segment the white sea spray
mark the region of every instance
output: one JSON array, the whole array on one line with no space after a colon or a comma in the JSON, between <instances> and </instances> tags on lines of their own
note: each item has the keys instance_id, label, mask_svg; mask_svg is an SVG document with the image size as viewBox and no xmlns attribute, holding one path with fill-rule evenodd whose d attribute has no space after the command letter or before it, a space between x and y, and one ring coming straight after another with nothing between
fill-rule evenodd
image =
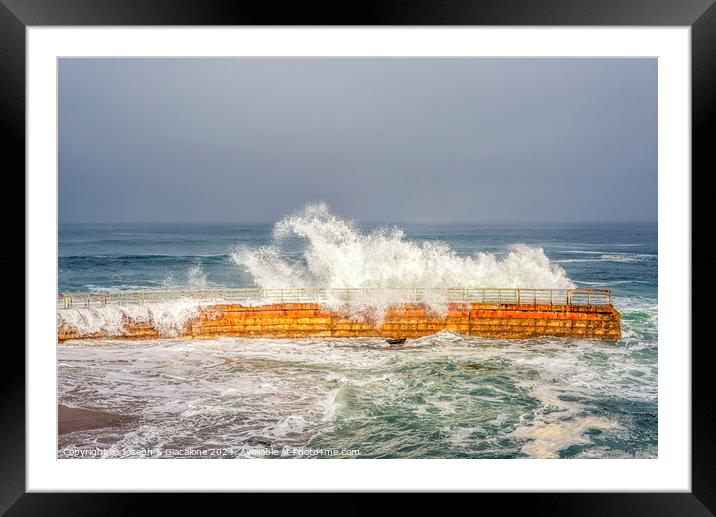
<instances>
[{"instance_id":1,"label":"white sea spray","mask_svg":"<svg viewBox=\"0 0 716 517\"><path fill-rule=\"evenodd\" d=\"M59 309L57 316L58 328L63 327L75 333L81 337L100 333L110 337L119 336L125 333L128 324L149 324L164 337L174 337L180 335L182 330L187 323L198 315L200 304L199 300L184 299L153 303L121 305L109 305L102 307L78 308Z\"/></svg>"},{"instance_id":2,"label":"white sea spray","mask_svg":"<svg viewBox=\"0 0 716 517\"><path fill-rule=\"evenodd\" d=\"M520 244L512 246L504 256L481 252L462 257L446 243L435 241L414 242L406 239L404 231L396 227L363 232L352 222L333 215L325 203L308 204L301 212L287 217L274 225L272 245L237 248L232 255L234 262L246 269L258 286L265 289L316 288L329 290L328 305L335 309L344 308L355 314L369 314L372 310L378 318L390 305L402 303L411 298L410 289L483 288L574 288L562 267L550 261L542 248ZM330 299L330 291L346 288L385 289L384 293L354 294L348 304L341 298ZM447 298L443 292L426 293L425 303L437 312L445 312Z\"/></svg>"}]
</instances>

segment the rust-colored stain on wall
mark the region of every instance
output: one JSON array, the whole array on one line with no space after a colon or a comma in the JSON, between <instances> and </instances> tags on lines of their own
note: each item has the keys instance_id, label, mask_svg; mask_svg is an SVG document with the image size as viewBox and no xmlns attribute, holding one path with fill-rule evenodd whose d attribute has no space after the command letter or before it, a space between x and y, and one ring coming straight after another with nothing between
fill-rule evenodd
<instances>
[{"instance_id":1,"label":"rust-colored stain on wall","mask_svg":"<svg viewBox=\"0 0 716 517\"><path fill-rule=\"evenodd\" d=\"M228 336L245 337L297 338L302 337L359 337L416 338L447 330L474 336L515 339L542 336L556 336L617 341L621 336L620 313L611 306L537 305L511 304L450 304L446 313L433 313L427 306L416 304L404 305L390 309L381 319L359 320L338 311L330 311L316 304L295 303L248 307L240 305L213 305L202 308L199 315L185 326L180 338L207 338ZM151 325L127 321L123 335L114 337L128 339L159 339L163 337ZM60 326L58 333L58 340L77 339L81 337L69 329ZM81 338L102 338L109 336L99 333Z\"/></svg>"}]
</instances>

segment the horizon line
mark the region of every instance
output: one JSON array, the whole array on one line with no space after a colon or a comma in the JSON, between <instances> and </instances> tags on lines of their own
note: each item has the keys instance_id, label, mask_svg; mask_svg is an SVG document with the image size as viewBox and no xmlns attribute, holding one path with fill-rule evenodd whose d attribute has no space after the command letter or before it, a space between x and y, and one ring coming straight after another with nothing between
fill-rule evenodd
<instances>
[{"instance_id":1,"label":"horizon line","mask_svg":"<svg viewBox=\"0 0 716 517\"><path fill-rule=\"evenodd\" d=\"M570 221L398 221L360 221L350 218L346 218L358 224L377 225L462 225L542 225L565 224L657 224L659 220L592 220ZM121 225L236 225L273 225L282 219L268 221L228 221L224 220L210 221L104 221L97 222L83 221L58 221L57 225L94 225L98 226Z\"/></svg>"}]
</instances>

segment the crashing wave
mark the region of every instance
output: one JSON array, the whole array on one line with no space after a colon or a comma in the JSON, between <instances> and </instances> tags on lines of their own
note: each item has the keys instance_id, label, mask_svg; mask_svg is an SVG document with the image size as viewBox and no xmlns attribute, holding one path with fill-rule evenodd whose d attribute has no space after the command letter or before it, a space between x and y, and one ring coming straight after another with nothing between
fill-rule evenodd
<instances>
[{"instance_id":1,"label":"crashing wave","mask_svg":"<svg viewBox=\"0 0 716 517\"><path fill-rule=\"evenodd\" d=\"M387 291L379 297L373 291L369 297L353 300L350 305L382 311L390 304L403 302L403 293L390 290L465 288L574 288L562 267L551 262L542 248L516 244L503 256L480 252L470 256L460 256L446 243L431 241L416 242L407 240L402 229L395 227L363 232L354 223L333 215L325 203L308 204L303 210L276 223L273 232L273 245L237 248L232 255L234 262L246 269L258 286L267 289L294 288L320 288L329 290L347 288L379 288ZM446 302L444 295L437 293L425 303L441 312Z\"/></svg>"},{"instance_id":2,"label":"crashing wave","mask_svg":"<svg viewBox=\"0 0 716 517\"><path fill-rule=\"evenodd\" d=\"M92 308L79 308L59 309L57 317L58 328L64 328L81 337L100 334L109 337L121 336L125 333L129 324L149 324L164 337L175 337L180 335L185 325L199 314L199 300L183 299L157 303L137 304L122 306L114 305Z\"/></svg>"}]
</instances>

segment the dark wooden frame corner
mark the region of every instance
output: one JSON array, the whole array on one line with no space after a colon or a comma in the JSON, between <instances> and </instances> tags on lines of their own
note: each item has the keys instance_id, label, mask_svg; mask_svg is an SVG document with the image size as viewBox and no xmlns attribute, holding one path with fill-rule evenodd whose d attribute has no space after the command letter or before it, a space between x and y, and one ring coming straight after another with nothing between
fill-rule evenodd
<instances>
[{"instance_id":1,"label":"dark wooden frame corner","mask_svg":"<svg viewBox=\"0 0 716 517\"><path fill-rule=\"evenodd\" d=\"M16 223L25 201L25 31L28 26L117 25L514 25L690 26L692 39L692 234L711 241L711 216L696 199L711 192L702 185L714 167L716 112L716 7L713 0L483 0L395 0L327 3L286 2L279 7L268 1L242 0L0 0L0 128L2 155L4 252L0 253L0 271L4 272L7 293L25 292L20 272L25 272L25 227ZM591 494L480 494L481 498L499 498L500 511L510 513L520 508L533 514L566 515L713 515L716 511L716 400L709 357L712 344L706 339L696 340L691 343L670 343L669 346L692 346L692 489L691 493ZM183 495L25 493L25 375L24 328L4 327L2 385L0 400L0 513L11 515L126 515L144 507L146 499L162 497L165 512L176 506L188 511L193 503ZM698 241L692 241L692 274L700 280L695 294L712 292L715 260L696 250ZM692 300L693 322L709 321L708 305ZM375 509L354 499L341 501L340 507L364 514ZM323 503L315 498L305 510L315 513ZM21 310L15 297L9 311ZM482 501L475 511L489 511ZM212 511L203 502L199 511ZM421 504L421 496L411 498Z\"/></svg>"}]
</instances>

